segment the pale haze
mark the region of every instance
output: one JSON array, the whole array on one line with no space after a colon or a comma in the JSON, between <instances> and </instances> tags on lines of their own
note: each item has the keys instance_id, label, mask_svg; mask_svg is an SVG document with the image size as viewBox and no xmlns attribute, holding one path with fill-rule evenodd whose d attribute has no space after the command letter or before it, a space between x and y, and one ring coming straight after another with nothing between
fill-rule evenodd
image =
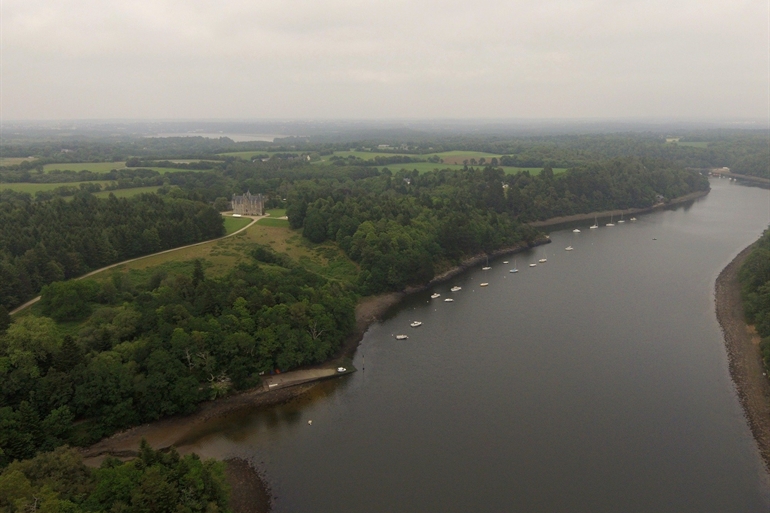
<instances>
[{"instance_id":1,"label":"pale haze","mask_svg":"<svg viewBox=\"0 0 770 513\"><path fill-rule=\"evenodd\" d=\"M767 0L681 0L409 1L281 0L240 1L165 0L109 2L102 0L2 0L0 117L4 120L68 119L385 119L422 118L475 119L558 118L768 119L769 64L768 5Z\"/></svg>"}]
</instances>

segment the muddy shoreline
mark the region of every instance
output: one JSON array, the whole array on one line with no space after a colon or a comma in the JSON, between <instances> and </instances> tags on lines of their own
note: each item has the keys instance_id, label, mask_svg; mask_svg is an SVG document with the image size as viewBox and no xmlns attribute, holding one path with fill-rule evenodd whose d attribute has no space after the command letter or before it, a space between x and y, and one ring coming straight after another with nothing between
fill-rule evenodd
<instances>
[{"instance_id":1,"label":"muddy shoreline","mask_svg":"<svg viewBox=\"0 0 770 513\"><path fill-rule=\"evenodd\" d=\"M738 273L742 264L753 248L753 244L739 253L722 271L716 280L715 289L715 301L717 318L723 330L729 365L729 371L745 416L758 447L766 468L770 473L770 382L765 375L759 345L760 338L751 326L747 325L745 321Z\"/></svg>"}]
</instances>

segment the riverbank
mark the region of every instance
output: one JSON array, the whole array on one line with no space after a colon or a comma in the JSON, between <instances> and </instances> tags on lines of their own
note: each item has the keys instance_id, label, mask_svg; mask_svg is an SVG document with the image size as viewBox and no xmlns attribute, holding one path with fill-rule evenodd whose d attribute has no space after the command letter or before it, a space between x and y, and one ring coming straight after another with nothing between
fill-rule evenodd
<instances>
[{"instance_id":1,"label":"riverbank","mask_svg":"<svg viewBox=\"0 0 770 513\"><path fill-rule=\"evenodd\" d=\"M661 202L646 208L641 208L621 209L557 217L541 221L537 221L529 223L530 226L538 228L550 227L570 223L584 221L592 221L597 218L618 217L622 215L629 216L647 213L659 210L689 202L705 196L710 192L710 189L703 191L697 191L674 199L665 203Z\"/></svg>"},{"instance_id":2,"label":"riverbank","mask_svg":"<svg viewBox=\"0 0 770 513\"><path fill-rule=\"evenodd\" d=\"M746 324L741 299L741 290L738 274L741 266L751 251L753 245L740 252L722 271L716 281L715 288L715 298L717 318L722 328L728 357L730 374L746 418L766 467L770 472L770 382L764 372L759 346L760 339L752 327Z\"/></svg>"}]
</instances>

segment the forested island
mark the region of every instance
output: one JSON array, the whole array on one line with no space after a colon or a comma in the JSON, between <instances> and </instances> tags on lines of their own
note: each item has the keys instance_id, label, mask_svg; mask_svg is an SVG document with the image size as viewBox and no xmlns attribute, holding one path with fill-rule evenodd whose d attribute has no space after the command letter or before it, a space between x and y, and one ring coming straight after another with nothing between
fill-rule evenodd
<instances>
[{"instance_id":1,"label":"forested island","mask_svg":"<svg viewBox=\"0 0 770 513\"><path fill-rule=\"evenodd\" d=\"M22 490L1 505L22 512L33 496L64 503L69 511L98 511L120 503L140 511L148 473L162 475L169 491L191 471L208 483L194 500L227 510L226 493L217 464L143 449L138 459L125 464L110 459L98 470L85 469L68 446L86 446L120 429L172 415L193 412L199 403L258 386L262 374L320 363L338 355L342 342L355 331L354 310L359 298L425 283L469 257L516 245L531 245L541 233L528 223L556 217L615 209L648 208L709 187L704 175L687 167L707 167L753 159L754 138L748 137L735 148L720 140L708 143L706 156L694 157L703 148L674 146L651 137L567 136L550 140L535 138L512 142L438 141L427 151L415 148L367 159L327 158L346 148L375 146L372 142L251 144L186 140L147 143L143 151L135 142L68 144L70 152L57 153L55 142L17 143L9 148L20 155L38 152L41 157L0 167L0 376L4 382L0 402L0 489ZM224 235L222 212L232 194L248 191L265 194L268 208L289 218L272 220L285 239L245 240L218 252L231 263L223 265L206 256L130 272L103 273L91 279L73 280L87 272L123 260ZM3 190L4 183L43 184L50 174L87 181L152 180L156 190L129 197L98 197L80 184L75 194L51 195ZM445 166L435 154L461 147L496 154ZM125 165L105 172L42 168L92 160ZM39 293L43 297L37 306L11 318L8 312ZM40 476L66 467L72 478L47 481ZM749 300L762 305L763 283L748 292ZM111 489L117 474L126 475L122 491ZM412 164L431 164L436 170L410 169ZM249 231L265 230L269 225L257 223ZM764 315L757 306L755 316L761 324Z\"/></svg>"}]
</instances>

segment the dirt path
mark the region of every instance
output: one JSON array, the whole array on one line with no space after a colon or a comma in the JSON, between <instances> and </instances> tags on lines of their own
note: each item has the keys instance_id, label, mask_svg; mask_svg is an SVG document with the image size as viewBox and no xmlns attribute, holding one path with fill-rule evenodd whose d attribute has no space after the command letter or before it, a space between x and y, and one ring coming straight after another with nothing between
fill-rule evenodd
<instances>
[{"instance_id":1,"label":"dirt path","mask_svg":"<svg viewBox=\"0 0 770 513\"><path fill-rule=\"evenodd\" d=\"M717 318L723 330L729 362L729 370L745 415L766 467L770 472L770 382L765 375L759 348L759 337L753 329L745 323L738 278L738 272L754 245L743 250L720 274L715 284L715 297Z\"/></svg>"},{"instance_id":2,"label":"dirt path","mask_svg":"<svg viewBox=\"0 0 770 513\"><path fill-rule=\"evenodd\" d=\"M118 262L90 272L73 279L80 280L92 276L106 270L136 261L188 248L219 241L226 238L231 237L247 229L253 225L264 216L241 216L252 219L252 222L240 229L230 234L218 238L200 242L180 247L170 249L155 253ZM42 296L38 296L23 304L10 312L10 315L14 315L39 301Z\"/></svg>"}]
</instances>

